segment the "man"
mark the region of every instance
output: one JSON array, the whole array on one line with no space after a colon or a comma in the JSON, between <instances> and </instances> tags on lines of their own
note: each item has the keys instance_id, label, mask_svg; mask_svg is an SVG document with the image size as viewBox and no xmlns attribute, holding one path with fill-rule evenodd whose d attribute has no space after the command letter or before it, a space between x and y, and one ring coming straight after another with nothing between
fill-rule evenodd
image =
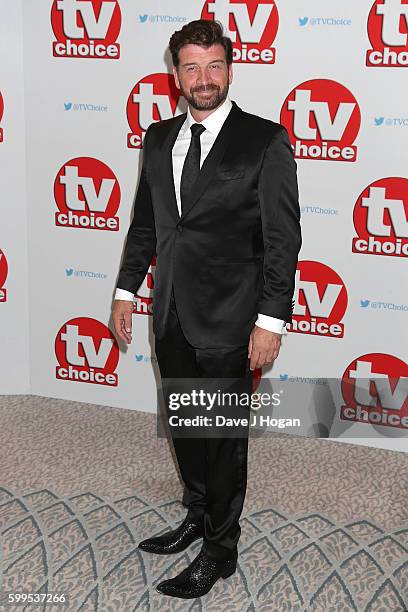
<instances>
[{"instance_id":1,"label":"man","mask_svg":"<svg viewBox=\"0 0 408 612\"><path fill-rule=\"evenodd\" d=\"M153 255L157 254L154 296L153 326L156 353L162 379L237 377L247 380L252 371L274 361L279 352L285 322L291 322L295 273L301 241L296 165L286 130L279 124L245 112L227 96L232 79L232 43L223 33L221 23L197 19L187 24L170 38L175 83L188 102L188 113L151 124L145 134L143 164L134 209L134 216L128 232L113 308L113 319L117 334L128 344L131 340L132 299L145 276ZM172 438L188 501L188 515L177 529L138 544L143 551L161 554L179 553L197 539L203 538L202 550L192 563L177 576L158 585L159 592L180 598L193 598L206 594L218 579L234 573L237 561L237 545L240 534L239 518L245 497L247 470L247 437L204 439Z\"/></svg>"}]
</instances>

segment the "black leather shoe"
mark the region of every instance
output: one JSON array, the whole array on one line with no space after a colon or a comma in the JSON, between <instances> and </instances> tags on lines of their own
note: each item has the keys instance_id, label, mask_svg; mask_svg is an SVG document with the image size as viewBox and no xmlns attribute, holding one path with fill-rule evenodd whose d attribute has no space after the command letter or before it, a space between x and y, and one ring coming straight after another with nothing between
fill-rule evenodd
<instances>
[{"instance_id":1,"label":"black leather shoe","mask_svg":"<svg viewBox=\"0 0 408 612\"><path fill-rule=\"evenodd\" d=\"M138 548L146 552L161 554L172 554L180 552L186 549L194 541L203 537L203 530L201 526L193 522L188 518L186 517L179 527L174 530L167 532L162 535L153 537L145 540L139 543Z\"/></svg>"},{"instance_id":2,"label":"black leather shoe","mask_svg":"<svg viewBox=\"0 0 408 612\"><path fill-rule=\"evenodd\" d=\"M237 551L228 559L221 561L210 559L202 549L194 561L175 578L166 580L158 584L156 588L159 593L170 596L186 599L198 598L208 593L219 578L225 579L232 575L236 570L237 560Z\"/></svg>"}]
</instances>

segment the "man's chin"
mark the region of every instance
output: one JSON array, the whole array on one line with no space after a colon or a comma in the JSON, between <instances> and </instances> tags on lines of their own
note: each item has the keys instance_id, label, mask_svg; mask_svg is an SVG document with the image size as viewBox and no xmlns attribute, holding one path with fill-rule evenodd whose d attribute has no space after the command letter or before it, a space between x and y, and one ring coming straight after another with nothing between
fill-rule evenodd
<instances>
[{"instance_id":1,"label":"man's chin","mask_svg":"<svg viewBox=\"0 0 408 612\"><path fill-rule=\"evenodd\" d=\"M189 103L195 110L211 110L217 108L225 98L222 98L217 95L206 98L205 96L200 96L199 98L195 97L190 98Z\"/></svg>"},{"instance_id":2,"label":"man's chin","mask_svg":"<svg viewBox=\"0 0 408 612\"><path fill-rule=\"evenodd\" d=\"M202 102L199 103L195 102L190 105L196 110L212 110L216 108L219 104L218 101L214 101L210 102L211 101L207 102L208 103Z\"/></svg>"}]
</instances>

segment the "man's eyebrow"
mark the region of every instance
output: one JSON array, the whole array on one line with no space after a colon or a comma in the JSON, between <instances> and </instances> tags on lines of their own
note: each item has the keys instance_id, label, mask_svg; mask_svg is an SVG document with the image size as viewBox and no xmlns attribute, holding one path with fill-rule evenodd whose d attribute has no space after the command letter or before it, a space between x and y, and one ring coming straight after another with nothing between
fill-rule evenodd
<instances>
[{"instance_id":1,"label":"man's eyebrow","mask_svg":"<svg viewBox=\"0 0 408 612\"><path fill-rule=\"evenodd\" d=\"M216 63L225 63L225 60L220 58L221 59L210 60L212 61L208 62L209 64ZM183 68L184 66L197 65L197 62L187 62L182 64Z\"/></svg>"}]
</instances>

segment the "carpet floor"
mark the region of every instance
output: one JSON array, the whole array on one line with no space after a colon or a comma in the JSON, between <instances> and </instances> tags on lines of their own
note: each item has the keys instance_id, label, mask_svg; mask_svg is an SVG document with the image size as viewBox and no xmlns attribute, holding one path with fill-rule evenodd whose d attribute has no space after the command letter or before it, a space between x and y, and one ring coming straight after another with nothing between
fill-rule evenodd
<instances>
[{"instance_id":1,"label":"carpet floor","mask_svg":"<svg viewBox=\"0 0 408 612\"><path fill-rule=\"evenodd\" d=\"M162 557L141 552L137 547L139 540L175 527L187 513L181 503L182 489L168 440L156 437L156 416L145 413L35 396L0 396L0 592L0 610L49 610L113 612L152 611L261 612L403 612L408 610L408 454L327 440L276 434L250 439L247 494L241 521L242 533L239 545L239 568L228 580L219 580L209 594L201 599L185 601L164 597L155 591L155 584L178 573L199 553L200 541L179 555ZM65 594L66 603L31 603L17 606L7 603L8 593Z\"/></svg>"}]
</instances>

